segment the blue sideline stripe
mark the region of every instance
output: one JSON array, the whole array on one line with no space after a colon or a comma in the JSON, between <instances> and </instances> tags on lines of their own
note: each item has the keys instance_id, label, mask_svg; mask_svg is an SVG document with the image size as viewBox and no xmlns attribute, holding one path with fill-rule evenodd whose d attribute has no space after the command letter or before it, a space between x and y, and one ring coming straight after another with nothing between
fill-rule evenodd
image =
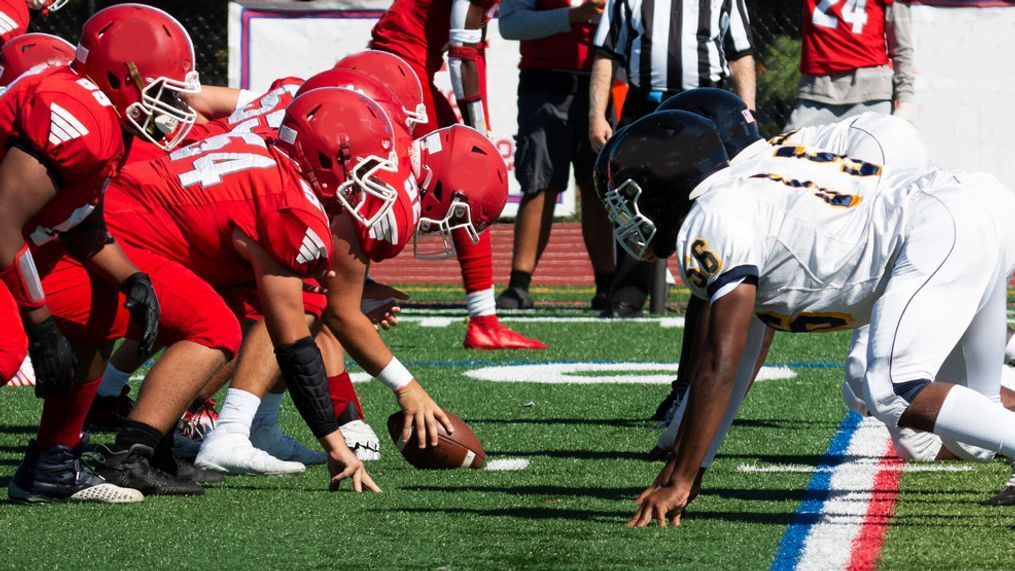
<instances>
[{"instance_id":1,"label":"blue sideline stripe","mask_svg":"<svg viewBox=\"0 0 1015 571\"><path fill-rule=\"evenodd\" d=\"M849 412L829 442L825 455L819 470L814 472L808 486L805 498L795 512L793 520L782 537L778 551L771 567L772 571L786 571L795 569L802 555L806 539L812 527L818 520L824 504L828 499L832 468L841 463L853 434L861 423L863 417L853 412Z\"/></svg>"}]
</instances>

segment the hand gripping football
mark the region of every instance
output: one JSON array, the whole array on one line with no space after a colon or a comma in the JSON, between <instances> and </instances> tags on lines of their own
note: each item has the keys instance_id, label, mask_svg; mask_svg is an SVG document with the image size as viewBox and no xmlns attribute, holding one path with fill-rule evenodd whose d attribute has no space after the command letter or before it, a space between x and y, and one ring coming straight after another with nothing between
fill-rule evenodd
<instances>
[{"instance_id":1,"label":"hand gripping football","mask_svg":"<svg viewBox=\"0 0 1015 571\"><path fill-rule=\"evenodd\" d=\"M389 434L404 457L410 464L419 469L427 469L482 468L485 464L485 452L482 444L467 423L452 413L445 411L454 428L454 433L450 435L438 424L439 433L437 446L428 445L424 448L419 448L416 432L414 427L408 442L402 442L401 436L404 420L403 412L399 411L389 416L387 423Z\"/></svg>"}]
</instances>

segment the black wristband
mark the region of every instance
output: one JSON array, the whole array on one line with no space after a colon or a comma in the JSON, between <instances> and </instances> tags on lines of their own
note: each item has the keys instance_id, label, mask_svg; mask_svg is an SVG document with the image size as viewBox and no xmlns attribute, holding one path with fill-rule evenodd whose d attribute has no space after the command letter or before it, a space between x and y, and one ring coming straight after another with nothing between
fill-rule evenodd
<instances>
[{"instance_id":1,"label":"black wristband","mask_svg":"<svg viewBox=\"0 0 1015 571\"><path fill-rule=\"evenodd\" d=\"M311 430L315 437L320 438L333 432L339 428L331 402L325 369L321 353L311 337L307 337L294 343L275 349L276 357L291 397L300 414Z\"/></svg>"},{"instance_id":2,"label":"black wristband","mask_svg":"<svg viewBox=\"0 0 1015 571\"><path fill-rule=\"evenodd\" d=\"M30 341L36 339L49 337L55 333L59 332L59 328L53 316L50 316L41 322L36 324L25 324L25 332Z\"/></svg>"}]
</instances>

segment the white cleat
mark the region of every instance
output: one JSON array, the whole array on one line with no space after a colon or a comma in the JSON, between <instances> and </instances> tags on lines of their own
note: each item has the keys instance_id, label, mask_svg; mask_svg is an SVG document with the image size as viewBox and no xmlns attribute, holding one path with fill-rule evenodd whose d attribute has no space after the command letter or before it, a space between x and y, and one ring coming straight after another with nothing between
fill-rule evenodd
<instances>
[{"instance_id":1,"label":"white cleat","mask_svg":"<svg viewBox=\"0 0 1015 571\"><path fill-rule=\"evenodd\" d=\"M251 433L250 440L253 446L279 459L289 461L298 462L304 465L321 464L327 462L327 455L323 452L309 449L290 437L284 434L277 425L262 425Z\"/></svg>"},{"instance_id":2,"label":"white cleat","mask_svg":"<svg viewBox=\"0 0 1015 571\"><path fill-rule=\"evenodd\" d=\"M304 473L306 466L301 463L282 460L254 446L246 436L240 433L221 433L213 430L205 439L195 460L196 467L232 474L253 475L287 475Z\"/></svg>"},{"instance_id":3,"label":"white cleat","mask_svg":"<svg viewBox=\"0 0 1015 571\"><path fill-rule=\"evenodd\" d=\"M380 443L376 434L368 424L361 420L353 420L339 427L347 445L356 455L361 461L380 460Z\"/></svg>"}]
</instances>

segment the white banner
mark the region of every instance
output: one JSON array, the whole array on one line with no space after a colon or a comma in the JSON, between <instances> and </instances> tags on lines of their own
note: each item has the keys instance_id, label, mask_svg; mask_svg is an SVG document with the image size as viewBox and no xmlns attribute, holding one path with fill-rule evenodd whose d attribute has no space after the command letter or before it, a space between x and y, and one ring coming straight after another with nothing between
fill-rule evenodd
<instances>
[{"instance_id":1,"label":"white banner","mask_svg":"<svg viewBox=\"0 0 1015 571\"><path fill-rule=\"evenodd\" d=\"M1011 103L1015 98L1015 76L1011 72L1010 59L1015 51L1015 7L942 7L914 4L910 6L915 76L915 93L912 108L905 114L918 128L928 146L932 163L943 168L990 172L1011 188L1015 190L1015 145L1012 140L1015 124Z\"/></svg>"},{"instance_id":2,"label":"white banner","mask_svg":"<svg viewBox=\"0 0 1015 571\"><path fill-rule=\"evenodd\" d=\"M229 86L257 91L266 89L273 80L287 76L307 77L331 67L346 54L366 49L373 25L386 8L387 2L351 3L315 3L310 7L256 3L246 4L232 1L229 6ZM494 140L508 165L511 195L503 216L515 216L520 198L519 186L514 178L514 138L517 128L518 43L501 38L496 19L490 22L487 37L490 45L487 51L490 119ZM561 216L573 215L575 210L575 197L573 187L559 196L555 214ZM437 86L453 100L449 78L445 67L436 76Z\"/></svg>"}]
</instances>

